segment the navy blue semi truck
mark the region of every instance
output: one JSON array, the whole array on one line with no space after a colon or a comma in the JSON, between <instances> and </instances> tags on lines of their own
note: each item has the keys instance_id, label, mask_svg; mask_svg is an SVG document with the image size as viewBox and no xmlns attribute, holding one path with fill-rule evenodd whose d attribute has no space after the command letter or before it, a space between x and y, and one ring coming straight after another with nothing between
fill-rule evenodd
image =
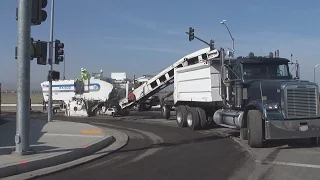
<instances>
[{"instance_id":1,"label":"navy blue semi truck","mask_svg":"<svg viewBox=\"0 0 320 180\"><path fill-rule=\"evenodd\" d=\"M296 72L296 76L291 75L289 67L290 63L288 59L279 57L279 50L264 57L258 57L251 53L247 57L227 58L223 48L219 50L215 49L214 50L208 49L206 53L197 54L193 57L186 59L186 66L177 67L174 72L174 81L173 104L162 103L162 114L168 119L170 116L170 111L174 106L176 113L176 119L179 127L186 127L191 130L204 129L210 124L239 129L241 139L248 140L248 144L252 147L257 148L263 147L267 141L278 139L298 139L303 138L310 139L312 143L317 143L320 135L319 92L318 84L312 82L300 80L299 75L299 65L295 62ZM212 56L213 52L220 55Z\"/></svg>"}]
</instances>

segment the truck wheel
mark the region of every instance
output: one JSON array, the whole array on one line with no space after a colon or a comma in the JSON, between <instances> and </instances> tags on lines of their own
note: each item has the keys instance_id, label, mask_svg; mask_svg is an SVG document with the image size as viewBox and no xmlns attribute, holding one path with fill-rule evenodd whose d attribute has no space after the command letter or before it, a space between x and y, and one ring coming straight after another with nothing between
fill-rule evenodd
<instances>
[{"instance_id":1,"label":"truck wheel","mask_svg":"<svg viewBox=\"0 0 320 180\"><path fill-rule=\"evenodd\" d=\"M169 119L170 117L170 111L169 107L165 105L166 106L162 106L162 115L163 115L165 119Z\"/></svg>"},{"instance_id":2,"label":"truck wheel","mask_svg":"<svg viewBox=\"0 0 320 180\"><path fill-rule=\"evenodd\" d=\"M201 129L205 129L207 125L207 120L206 113L202 108L198 107L196 108L197 110L199 115L200 121L200 125Z\"/></svg>"},{"instance_id":3,"label":"truck wheel","mask_svg":"<svg viewBox=\"0 0 320 180\"><path fill-rule=\"evenodd\" d=\"M253 148L259 148L263 147L263 128L262 117L260 111L256 110L249 110L248 115L248 120L247 122L249 123L248 134L248 145Z\"/></svg>"},{"instance_id":4,"label":"truck wheel","mask_svg":"<svg viewBox=\"0 0 320 180\"><path fill-rule=\"evenodd\" d=\"M240 128L240 139L243 140L248 140L248 128Z\"/></svg>"},{"instance_id":5,"label":"truck wheel","mask_svg":"<svg viewBox=\"0 0 320 180\"><path fill-rule=\"evenodd\" d=\"M187 119L188 128L193 131L199 129L201 124L200 125L200 120L198 112L196 108L192 107L191 106L188 110Z\"/></svg>"},{"instance_id":6,"label":"truck wheel","mask_svg":"<svg viewBox=\"0 0 320 180\"><path fill-rule=\"evenodd\" d=\"M187 125L187 107L185 106L178 106L176 109L176 119L178 127L183 128L181 127L186 127Z\"/></svg>"}]
</instances>

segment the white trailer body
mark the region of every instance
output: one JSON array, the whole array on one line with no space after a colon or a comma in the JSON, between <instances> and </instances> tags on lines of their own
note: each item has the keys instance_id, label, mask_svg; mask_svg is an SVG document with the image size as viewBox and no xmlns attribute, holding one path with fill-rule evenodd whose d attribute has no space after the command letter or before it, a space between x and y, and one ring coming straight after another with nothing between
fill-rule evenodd
<instances>
[{"instance_id":1,"label":"white trailer body","mask_svg":"<svg viewBox=\"0 0 320 180\"><path fill-rule=\"evenodd\" d=\"M87 81L85 81L84 89L85 93L82 96L82 98L89 100L105 101L105 100L109 99L109 95L110 93L113 89L113 85L105 81L98 79L91 78L89 84L90 82L89 86ZM58 101L63 101L67 103L68 102L75 96L75 93L74 80L59 80L57 81L53 81L52 84L52 99ZM46 81L41 83L42 90L45 103L46 102L48 102L49 90L49 83L50 82Z\"/></svg>"},{"instance_id":2,"label":"white trailer body","mask_svg":"<svg viewBox=\"0 0 320 180\"><path fill-rule=\"evenodd\" d=\"M68 116L89 116L95 114L98 110L98 106L103 103L104 103L109 99L110 95L114 88L112 84L107 82L100 79L96 79L92 77L90 80L83 81L83 88L84 92L81 94L76 94L75 84L75 80L60 80L52 82L52 100L57 101L63 101L66 106L65 113ZM41 83L44 100L47 104L49 95L49 83L50 82L46 81Z\"/></svg>"},{"instance_id":3,"label":"white trailer body","mask_svg":"<svg viewBox=\"0 0 320 180\"><path fill-rule=\"evenodd\" d=\"M207 63L203 62L204 63L199 63L192 65L184 67L176 68L174 72L174 104L179 104L179 102L218 102L222 102L221 93L221 89L220 64L215 64L211 65Z\"/></svg>"}]
</instances>

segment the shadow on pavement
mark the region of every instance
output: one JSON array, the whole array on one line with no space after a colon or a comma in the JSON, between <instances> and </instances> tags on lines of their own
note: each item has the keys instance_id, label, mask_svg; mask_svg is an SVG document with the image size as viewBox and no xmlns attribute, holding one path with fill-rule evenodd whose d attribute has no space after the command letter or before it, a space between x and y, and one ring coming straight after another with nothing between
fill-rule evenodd
<instances>
[{"instance_id":1,"label":"shadow on pavement","mask_svg":"<svg viewBox=\"0 0 320 180\"><path fill-rule=\"evenodd\" d=\"M39 118L47 116L47 114L42 112L43 111L31 111L30 114L30 118L36 119ZM3 118L7 118L11 117L16 116L16 112L14 111L2 111L0 115L0 119Z\"/></svg>"},{"instance_id":2,"label":"shadow on pavement","mask_svg":"<svg viewBox=\"0 0 320 180\"><path fill-rule=\"evenodd\" d=\"M15 116L14 118L10 118L4 119L5 123L1 123L1 120L0 123L0 155L9 154L13 151L13 149L15 146L15 140L14 142L16 131L16 121ZM46 121L32 120L30 120L30 145L32 146L36 146L33 148L37 151L43 151L51 149L54 149L55 147L46 146L42 146L43 143L39 142L38 142L45 132L42 131L43 127L48 123Z\"/></svg>"},{"instance_id":3,"label":"shadow on pavement","mask_svg":"<svg viewBox=\"0 0 320 180\"><path fill-rule=\"evenodd\" d=\"M126 150L119 150L118 153L130 152L133 151L146 150L155 148L168 147L179 146L183 145L199 143L211 141L222 139L226 138L225 137L215 136L211 136L209 137L203 137L194 139L184 140L172 143L166 143L152 144L146 147L132 149Z\"/></svg>"},{"instance_id":4,"label":"shadow on pavement","mask_svg":"<svg viewBox=\"0 0 320 180\"><path fill-rule=\"evenodd\" d=\"M266 144L265 148L270 148L289 149L299 149L306 148L317 147L320 145L315 145L311 143L311 141L307 138L303 138L305 139L291 139L275 140L271 140L267 142L266 142L265 146ZM225 128L223 127L212 126L208 126L207 130L208 129L216 129L218 133L219 132L222 133L227 136L230 137L240 138L240 133L238 130ZM244 140L240 140L241 142L246 143L248 142Z\"/></svg>"},{"instance_id":5,"label":"shadow on pavement","mask_svg":"<svg viewBox=\"0 0 320 180\"><path fill-rule=\"evenodd\" d=\"M0 119L0 125L4 124L8 122L10 122L1 118Z\"/></svg>"}]
</instances>

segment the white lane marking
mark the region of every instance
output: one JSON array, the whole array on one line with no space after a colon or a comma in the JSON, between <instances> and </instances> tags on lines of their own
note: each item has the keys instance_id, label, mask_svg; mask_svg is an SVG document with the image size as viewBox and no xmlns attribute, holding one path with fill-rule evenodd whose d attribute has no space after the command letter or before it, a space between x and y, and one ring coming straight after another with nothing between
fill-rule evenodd
<instances>
[{"instance_id":1,"label":"white lane marking","mask_svg":"<svg viewBox=\"0 0 320 180\"><path fill-rule=\"evenodd\" d=\"M96 138L103 137L105 136L99 135L83 135L69 134L58 134L50 133L46 133L43 135L50 136L59 136L74 137L95 137Z\"/></svg>"},{"instance_id":2,"label":"white lane marking","mask_svg":"<svg viewBox=\"0 0 320 180\"><path fill-rule=\"evenodd\" d=\"M117 128L122 128L137 132L138 132L145 135L150 138L153 142L154 146L156 144L162 143L163 141L163 139L157 135L153 133L136 129L124 127L113 125L107 124L107 125L103 123L98 123L94 122L91 124L104 125L109 126ZM163 148L164 147L152 147L148 149L143 153L141 154L140 155L132 160L118 166L116 167L122 166L126 164L127 164L138 161L148 156L152 155Z\"/></svg>"},{"instance_id":3,"label":"white lane marking","mask_svg":"<svg viewBox=\"0 0 320 180\"><path fill-rule=\"evenodd\" d=\"M263 164L264 163L268 164L281 165L290 166L301 167L312 168L316 168L320 169L320 165L309 164L295 163L286 162L274 161L269 161L263 162L259 160L254 161L257 163Z\"/></svg>"},{"instance_id":4,"label":"white lane marking","mask_svg":"<svg viewBox=\"0 0 320 180\"><path fill-rule=\"evenodd\" d=\"M124 155L122 156L117 156L110 159L106 161L101 162L88 167L82 169L82 170L86 170L97 167L102 165L106 165L112 161L115 160L120 160L125 158L127 156Z\"/></svg>"},{"instance_id":5,"label":"white lane marking","mask_svg":"<svg viewBox=\"0 0 320 180\"><path fill-rule=\"evenodd\" d=\"M158 148L155 148L149 149L143 153L139 155L139 156L128 162L129 163L135 162L140 160L155 153L159 150L160 150L159 146Z\"/></svg>"}]
</instances>

